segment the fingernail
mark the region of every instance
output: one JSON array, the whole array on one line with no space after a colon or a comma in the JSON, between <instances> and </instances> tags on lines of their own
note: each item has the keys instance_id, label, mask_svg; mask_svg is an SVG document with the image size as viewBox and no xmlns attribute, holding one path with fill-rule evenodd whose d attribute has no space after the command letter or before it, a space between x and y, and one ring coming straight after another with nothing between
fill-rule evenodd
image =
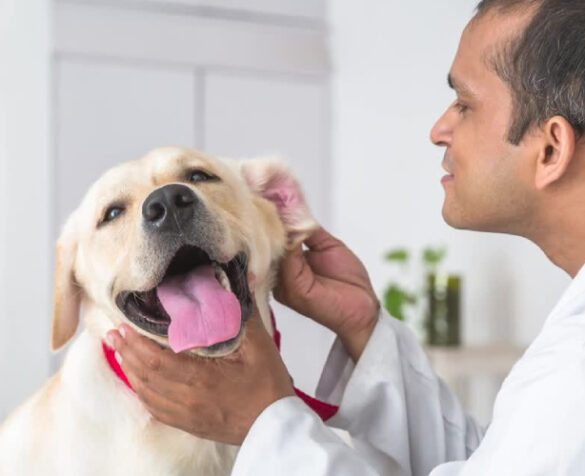
<instances>
[{"instance_id":1,"label":"fingernail","mask_svg":"<svg viewBox=\"0 0 585 476\"><path fill-rule=\"evenodd\" d=\"M120 326L120 328L118 330L120 334L121 334L123 338L126 338L126 331L124 327L122 326Z\"/></svg>"},{"instance_id":2,"label":"fingernail","mask_svg":"<svg viewBox=\"0 0 585 476\"><path fill-rule=\"evenodd\" d=\"M122 358L120 354L116 351L114 355L115 358L118 363L119 364L121 365L123 359Z\"/></svg>"}]
</instances>

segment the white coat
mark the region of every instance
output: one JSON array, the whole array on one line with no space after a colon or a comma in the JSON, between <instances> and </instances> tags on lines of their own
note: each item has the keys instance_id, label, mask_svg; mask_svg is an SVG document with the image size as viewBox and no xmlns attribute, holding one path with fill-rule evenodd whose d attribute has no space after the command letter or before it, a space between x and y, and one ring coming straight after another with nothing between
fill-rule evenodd
<instances>
[{"instance_id":1,"label":"white coat","mask_svg":"<svg viewBox=\"0 0 585 476\"><path fill-rule=\"evenodd\" d=\"M320 399L341 405L338 414L325 425L299 398L289 397L275 402L259 416L243 443L232 474L236 476L344 476L349 475L430 476L525 476L532 475L585 476L585 270L582 269L547 319L541 332L506 378L496 398L492 422L485 433L471 418L465 415L453 394L435 374L412 333L400 322L383 313L359 361L355 367L338 340L334 343L317 390ZM346 445L328 426L340 428L350 433L353 449Z\"/></svg>"}]
</instances>

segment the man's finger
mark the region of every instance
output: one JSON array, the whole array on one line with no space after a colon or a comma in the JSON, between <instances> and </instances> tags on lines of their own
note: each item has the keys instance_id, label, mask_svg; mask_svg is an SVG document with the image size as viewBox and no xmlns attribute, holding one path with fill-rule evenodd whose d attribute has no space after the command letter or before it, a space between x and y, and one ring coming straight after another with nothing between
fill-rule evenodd
<instances>
[{"instance_id":1,"label":"man's finger","mask_svg":"<svg viewBox=\"0 0 585 476\"><path fill-rule=\"evenodd\" d=\"M332 235L322 227L320 227L307 238L304 243L310 250L315 251L321 251L330 247L335 246L340 244L340 240L339 240Z\"/></svg>"},{"instance_id":2,"label":"man's finger","mask_svg":"<svg viewBox=\"0 0 585 476\"><path fill-rule=\"evenodd\" d=\"M133 372L143 380L153 378L153 374L157 373L161 374L163 379L181 383L185 382L185 377L184 366L189 360L193 360L190 356L177 354L168 349L163 348L155 342L139 334L127 325L123 324L120 328L120 333L123 337L112 332L107 335L112 336L114 349L122 358L121 365L131 368ZM194 371L194 367L189 369Z\"/></svg>"},{"instance_id":3,"label":"man's finger","mask_svg":"<svg viewBox=\"0 0 585 476\"><path fill-rule=\"evenodd\" d=\"M299 269L303 262L304 258L303 250L302 249L302 245L299 245L287 252L282 259L281 262L280 270L289 274L295 274Z\"/></svg>"},{"instance_id":4,"label":"man's finger","mask_svg":"<svg viewBox=\"0 0 585 476\"><path fill-rule=\"evenodd\" d=\"M277 285L273 291L273 294L276 300L285 304L291 299L287 290L297 290L299 282L306 278L305 273L311 270L305 269L306 265L302 247L303 246L299 245L288 252L283 258L280 264Z\"/></svg>"}]
</instances>

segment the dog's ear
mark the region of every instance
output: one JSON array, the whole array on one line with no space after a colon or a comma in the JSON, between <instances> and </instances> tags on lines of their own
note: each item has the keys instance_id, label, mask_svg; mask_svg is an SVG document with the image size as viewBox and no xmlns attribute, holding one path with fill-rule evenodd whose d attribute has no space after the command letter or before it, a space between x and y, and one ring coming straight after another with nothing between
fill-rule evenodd
<instances>
[{"instance_id":1,"label":"dog's ear","mask_svg":"<svg viewBox=\"0 0 585 476\"><path fill-rule=\"evenodd\" d=\"M318 228L318 224L312 215L307 204L300 185L290 170L283 161L277 158L260 158L241 161L241 173L249 188L256 194L273 203L287 233L287 247L292 248L301 243Z\"/></svg>"},{"instance_id":2,"label":"dog's ear","mask_svg":"<svg viewBox=\"0 0 585 476\"><path fill-rule=\"evenodd\" d=\"M52 350L56 351L63 347L75 334L79 323L81 299L81 288L77 285L74 274L75 257L77 253L77 239L67 224L58 241L56 259L56 268L54 288L54 308L52 329L51 346Z\"/></svg>"}]
</instances>

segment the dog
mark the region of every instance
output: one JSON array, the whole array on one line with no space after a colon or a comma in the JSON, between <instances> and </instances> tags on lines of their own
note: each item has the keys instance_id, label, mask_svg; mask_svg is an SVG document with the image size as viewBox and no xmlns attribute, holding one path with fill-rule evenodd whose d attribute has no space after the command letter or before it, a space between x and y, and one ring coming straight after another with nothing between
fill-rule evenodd
<instances>
[{"instance_id":1,"label":"dog","mask_svg":"<svg viewBox=\"0 0 585 476\"><path fill-rule=\"evenodd\" d=\"M74 338L61 368L42 388L15 411L0 428L0 476L164 475L168 476L229 475L237 453L237 447L200 439L154 420L131 389L126 386L108 364L103 347L106 333L124 322L151 339L178 352L190 352L194 358L221 358L237 351L246 330L245 324L255 304L268 331L274 333L268 302L280 258L290 248L300 243L317 228L297 181L281 160L268 158L241 160L217 159L194 150L177 147L163 147L150 152L145 157L110 169L93 185L66 223L57 244L52 347L55 352ZM255 276L253 300L247 281L248 272ZM86 328L76 337L79 321L83 320Z\"/></svg>"}]
</instances>

